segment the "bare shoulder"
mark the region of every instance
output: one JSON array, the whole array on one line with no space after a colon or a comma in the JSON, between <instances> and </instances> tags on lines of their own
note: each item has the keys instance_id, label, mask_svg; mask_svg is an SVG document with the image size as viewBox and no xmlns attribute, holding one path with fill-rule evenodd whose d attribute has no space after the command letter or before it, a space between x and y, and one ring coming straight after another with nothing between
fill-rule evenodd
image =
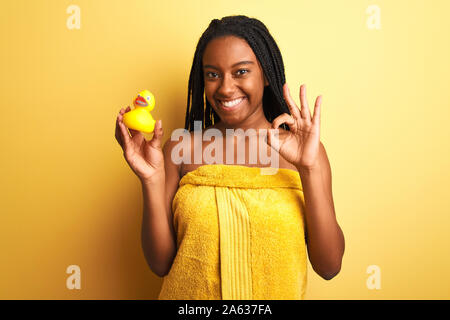
<instances>
[{"instance_id":1,"label":"bare shoulder","mask_svg":"<svg viewBox=\"0 0 450 320\"><path fill-rule=\"evenodd\" d=\"M180 164L177 164L172 161L172 152L174 148L174 147L180 142L169 139L164 143L163 150L164 158L164 162L166 170L166 175L167 173L167 169L169 169L170 173L180 172Z\"/></svg>"},{"instance_id":2,"label":"bare shoulder","mask_svg":"<svg viewBox=\"0 0 450 320\"><path fill-rule=\"evenodd\" d=\"M191 156L193 154L194 138L194 131L186 131L178 136L178 139L174 139L170 138L165 144L163 149L166 169L166 178L168 175L169 179L174 174L175 170L174 168L176 167L176 171L178 175L178 179L177 184L184 175L189 168L190 167L189 162L185 164L185 152L189 152ZM181 157L184 161L175 161L179 164L173 162L175 158L180 159ZM174 150L176 146L177 150ZM173 154L171 153L176 152Z\"/></svg>"}]
</instances>

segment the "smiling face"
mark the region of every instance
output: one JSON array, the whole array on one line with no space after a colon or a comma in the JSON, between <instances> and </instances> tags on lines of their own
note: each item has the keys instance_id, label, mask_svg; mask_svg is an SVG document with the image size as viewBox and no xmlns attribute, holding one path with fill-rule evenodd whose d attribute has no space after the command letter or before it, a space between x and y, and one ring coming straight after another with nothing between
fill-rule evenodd
<instances>
[{"instance_id":1,"label":"smiling face","mask_svg":"<svg viewBox=\"0 0 450 320\"><path fill-rule=\"evenodd\" d=\"M221 120L217 126L229 128L267 127L268 122L265 117L263 111L262 102L264 86L268 84L260 64L251 48L245 40L234 36L226 36L212 39L206 46L203 57L203 69L205 92L206 97L214 110L219 116Z\"/></svg>"}]
</instances>

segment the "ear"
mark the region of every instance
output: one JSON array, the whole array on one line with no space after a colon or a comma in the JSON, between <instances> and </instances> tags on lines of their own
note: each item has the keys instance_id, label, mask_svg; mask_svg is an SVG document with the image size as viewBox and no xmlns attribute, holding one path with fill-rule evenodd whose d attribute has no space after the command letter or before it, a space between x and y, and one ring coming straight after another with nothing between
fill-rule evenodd
<instances>
[{"instance_id":1,"label":"ear","mask_svg":"<svg viewBox=\"0 0 450 320\"><path fill-rule=\"evenodd\" d=\"M267 79L265 75L264 76L264 86L268 86L269 84Z\"/></svg>"}]
</instances>

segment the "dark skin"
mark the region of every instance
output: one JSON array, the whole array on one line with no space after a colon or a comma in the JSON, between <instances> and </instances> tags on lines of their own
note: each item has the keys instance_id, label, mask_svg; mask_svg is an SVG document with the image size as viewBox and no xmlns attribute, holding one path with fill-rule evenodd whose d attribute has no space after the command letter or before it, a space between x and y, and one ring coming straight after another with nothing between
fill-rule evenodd
<instances>
[{"instance_id":1,"label":"dark skin","mask_svg":"<svg viewBox=\"0 0 450 320\"><path fill-rule=\"evenodd\" d=\"M339 273L345 246L344 236L337 222L333 202L330 164L324 147L320 140L320 111L322 96L317 97L314 110L314 116L311 116L307 101L305 84L300 87L301 108L298 108L291 96L287 84L284 85L284 96L290 110L291 115L285 113L276 118L272 123L268 122L263 113L262 98L264 88L268 83L260 64L251 48L245 40L232 36L228 36L215 39L210 42L205 50L203 58L206 97L221 120L215 127L224 132L225 128L259 129L264 128L280 129L279 140L276 141L272 131L268 137L268 144L274 146L281 157L297 169L301 178L305 200L306 210L306 221L308 252L310 260L314 270L325 279L330 279ZM245 96L244 104L232 112L225 112L218 100L230 100ZM282 123L289 125L290 131L279 128ZM242 61L249 61L250 63L235 65Z\"/></svg>"},{"instance_id":2,"label":"dark skin","mask_svg":"<svg viewBox=\"0 0 450 320\"><path fill-rule=\"evenodd\" d=\"M345 246L344 236L341 229L337 223L332 192L331 167L324 147L320 140L320 112L322 97L317 97L312 117L307 102L305 85L300 86L300 95L301 109L296 105L290 94L287 84L283 87L284 97L292 114L282 114L271 123L264 117L262 101L264 88L268 83L260 64L253 51L246 41L233 35L213 39L206 47L202 60L205 83L205 93L209 102L221 120L211 127L219 129L225 135L225 129L279 129L278 140L271 131L267 137L267 144L277 150L280 156L279 167L298 170L302 183L305 202L306 237L309 259L314 270L323 278L329 280L339 273ZM131 130L131 139L122 121L124 113L131 109L121 110L117 120L116 137L124 150L124 155L129 165L137 175L146 189L160 185L165 185L165 204L168 220L171 221L171 205L181 177L200 165L174 164L171 160L171 150L178 142L169 139L161 150L161 143L163 134L161 122L156 123L153 139L146 141L141 133ZM221 105L220 100L230 101L238 98L244 99L235 110L227 110ZM175 254L172 243L169 249L160 250L169 254L171 262ZM176 243L172 227L163 234ZM279 127L284 122L289 126L290 132ZM161 269L170 269L170 263L166 263Z\"/></svg>"},{"instance_id":3,"label":"dark skin","mask_svg":"<svg viewBox=\"0 0 450 320\"><path fill-rule=\"evenodd\" d=\"M238 37L225 37L217 38L209 42L204 52L203 59L203 70L205 90L205 94L212 107L219 116L221 120L215 127L221 130L228 128L236 129L241 127L244 131L249 128L270 128L271 124L265 117L263 112L262 101L264 86L269 85L264 75L260 64L253 52L246 42ZM220 106L219 100L229 101L240 97L244 98L243 104L239 108L232 112L225 112Z\"/></svg>"}]
</instances>

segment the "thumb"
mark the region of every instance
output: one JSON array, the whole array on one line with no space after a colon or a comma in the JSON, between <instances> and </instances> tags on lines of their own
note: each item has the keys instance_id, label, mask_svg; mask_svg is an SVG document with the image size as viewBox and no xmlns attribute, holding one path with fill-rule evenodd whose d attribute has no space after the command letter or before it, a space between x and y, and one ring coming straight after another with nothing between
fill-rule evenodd
<instances>
[{"instance_id":1,"label":"thumb","mask_svg":"<svg viewBox=\"0 0 450 320\"><path fill-rule=\"evenodd\" d=\"M155 125L154 131L153 132L153 136L149 143L152 147L160 149L161 148L162 138L164 134L162 126L162 120L158 120Z\"/></svg>"}]
</instances>

